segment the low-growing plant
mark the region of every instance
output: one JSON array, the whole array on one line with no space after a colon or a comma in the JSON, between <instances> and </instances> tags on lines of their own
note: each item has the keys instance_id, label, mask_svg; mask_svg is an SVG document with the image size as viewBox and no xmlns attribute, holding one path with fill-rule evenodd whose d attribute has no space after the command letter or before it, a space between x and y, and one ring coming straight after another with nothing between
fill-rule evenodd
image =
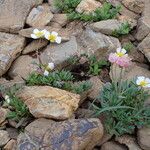
<instances>
[{"instance_id":1,"label":"low-growing plant","mask_svg":"<svg viewBox=\"0 0 150 150\"><path fill-rule=\"evenodd\" d=\"M124 49L128 51L126 52L130 52L134 47L134 45L130 42L126 43L124 43L123 46Z\"/></svg>"},{"instance_id":2,"label":"low-growing plant","mask_svg":"<svg viewBox=\"0 0 150 150\"><path fill-rule=\"evenodd\" d=\"M114 30L112 34L113 36L118 37L120 36L129 34L130 30L131 32L131 27L129 23L127 22L123 23L122 23L120 27L119 28L119 29Z\"/></svg>"},{"instance_id":3,"label":"low-growing plant","mask_svg":"<svg viewBox=\"0 0 150 150\"><path fill-rule=\"evenodd\" d=\"M116 17L119 12L121 8L121 6L118 6L114 7L109 3L104 3L102 7L100 8L98 8L93 12L87 14L83 13L78 13L74 11L72 11L72 12L68 14L68 18L71 20L79 20L87 22L88 21L95 22L103 20L112 19Z\"/></svg>"},{"instance_id":4,"label":"low-growing plant","mask_svg":"<svg viewBox=\"0 0 150 150\"><path fill-rule=\"evenodd\" d=\"M35 72L35 73L30 74L28 78L26 79L26 83L28 86L41 85L46 85L62 89L73 92L78 94L85 91L90 89L91 87L89 82L85 82L81 83L80 84L75 86L73 83L74 79L74 78L70 71L60 70L62 71L58 71L50 72L48 76L45 76L41 74Z\"/></svg>"},{"instance_id":5,"label":"low-growing plant","mask_svg":"<svg viewBox=\"0 0 150 150\"><path fill-rule=\"evenodd\" d=\"M150 125L150 111L149 107L144 107L144 103L147 99L148 97L148 93L146 92L141 88L140 88L132 82L126 81L125 82L121 82L120 85L117 85L117 89L115 83L112 83L105 86L104 87L98 99L99 100L101 105L99 106L93 105L96 111L95 115L98 116L102 114L106 115L105 116L105 127L108 132L109 133L113 135L119 136L126 133L133 133L135 128L137 127L141 127L145 125Z\"/></svg>"},{"instance_id":6,"label":"low-growing plant","mask_svg":"<svg viewBox=\"0 0 150 150\"><path fill-rule=\"evenodd\" d=\"M64 13L70 13L74 11L75 11L75 9L81 1L82 0L55 0L55 5L58 9Z\"/></svg>"},{"instance_id":7,"label":"low-growing plant","mask_svg":"<svg viewBox=\"0 0 150 150\"><path fill-rule=\"evenodd\" d=\"M9 105L11 107L11 111L8 113L7 118L10 119L15 120L13 121L19 122L22 118L26 118L30 116L30 113L27 107L15 94L18 89L19 91L20 86L15 86L11 87L10 89L8 89L7 93L5 90L7 97L8 97L6 101L7 105ZM8 100L9 98L9 102Z\"/></svg>"}]
</instances>

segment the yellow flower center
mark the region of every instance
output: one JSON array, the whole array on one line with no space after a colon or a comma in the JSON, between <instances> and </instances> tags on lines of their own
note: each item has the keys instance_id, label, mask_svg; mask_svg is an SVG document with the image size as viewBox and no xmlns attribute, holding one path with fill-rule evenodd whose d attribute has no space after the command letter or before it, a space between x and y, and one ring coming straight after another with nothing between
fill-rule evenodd
<instances>
[{"instance_id":1,"label":"yellow flower center","mask_svg":"<svg viewBox=\"0 0 150 150\"><path fill-rule=\"evenodd\" d=\"M38 37L43 37L44 33L41 31L34 34Z\"/></svg>"},{"instance_id":2,"label":"yellow flower center","mask_svg":"<svg viewBox=\"0 0 150 150\"><path fill-rule=\"evenodd\" d=\"M124 53L120 52L117 52L117 56L121 57L125 54Z\"/></svg>"},{"instance_id":3,"label":"yellow flower center","mask_svg":"<svg viewBox=\"0 0 150 150\"><path fill-rule=\"evenodd\" d=\"M141 81L140 84L140 86L144 87L145 86L148 84L146 81Z\"/></svg>"},{"instance_id":4,"label":"yellow flower center","mask_svg":"<svg viewBox=\"0 0 150 150\"><path fill-rule=\"evenodd\" d=\"M49 35L49 38L47 38L51 41L49 42L55 42L56 38L56 36L54 35Z\"/></svg>"}]
</instances>

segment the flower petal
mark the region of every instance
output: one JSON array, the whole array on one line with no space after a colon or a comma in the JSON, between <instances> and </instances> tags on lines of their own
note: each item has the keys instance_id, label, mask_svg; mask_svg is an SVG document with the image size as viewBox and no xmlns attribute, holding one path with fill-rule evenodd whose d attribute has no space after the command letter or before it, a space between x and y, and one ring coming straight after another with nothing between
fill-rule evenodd
<instances>
[{"instance_id":1,"label":"flower petal","mask_svg":"<svg viewBox=\"0 0 150 150\"><path fill-rule=\"evenodd\" d=\"M150 83L150 78L145 78L145 80L149 85Z\"/></svg>"},{"instance_id":2,"label":"flower petal","mask_svg":"<svg viewBox=\"0 0 150 150\"><path fill-rule=\"evenodd\" d=\"M45 37L48 41L49 39L50 33L51 32L47 31L45 33Z\"/></svg>"},{"instance_id":3,"label":"flower petal","mask_svg":"<svg viewBox=\"0 0 150 150\"><path fill-rule=\"evenodd\" d=\"M61 37L59 35L56 39L56 43L60 44L61 42Z\"/></svg>"},{"instance_id":4,"label":"flower petal","mask_svg":"<svg viewBox=\"0 0 150 150\"><path fill-rule=\"evenodd\" d=\"M39 30L38 29L34 29L33 32L35 34L39 32Z\"/></svg>"},{"instance_id":5,"label":"flower petal","mask_svg":"<svg viewBox=\"0 0 150 150\"><path fill-rule=\"evenodd\" d=\"M44 36L46 32L49 32L45 29L41 31L44 33Z\"/></svg>"},{"instance_id":6,"label":"flower petal","mask_svg":"<svg viewBox=\"0 0 150 150\"><path fill-rule=\"evenodd\" d=\"M39 39L38 38L35 34L31 34L31 38L35 39Z\"/></svg>"},{"instance_id":7,"label":"flower petal","mask_svg":"<svg viewBox=\"0 0 150 150\"><path fill-rule=\"evenodd\" d=\"M46 69L44 72L44 76L48 76L49 74L49 73Z\"/></svg>"},{"instance_id":8,"label":"flower petal","mask_svg":"<svg viewBox=\"0 0 150 150\"><path fill-rule=\"evenodd\" d=\"M119 53L121 52L121 47L117 48L116 52Z\"/></svg>"},{"instance_id":9,"label":"flower petal","mask_svg":"<svg viewBox=\"0 0 150 150\"><path fill-rule=\"evenodd\" d=\"M124 54L126 54L127 51L123 48L122 50L121 48L121 52Z\"/></svg>"},{"instance_id":10,"label":"flower petal","mask_svg":"<svg viewBox=\"0 0 150 150\"><path fill-rule=\"evenodd\" d=\"M51 34L55 36L58 36L58 33L54 31L52 31Z\"/></svg>"},{"instance_id":11,"label":"flower petal","mask_svg":"<svg viewBox=\"0 0 150 150\"><path fill-rule=\"evenodd\" d=\"M48 63L48 67L52 70L53 70L55 66L54 67L54 63Z\"/></svg>"}]
</instances>

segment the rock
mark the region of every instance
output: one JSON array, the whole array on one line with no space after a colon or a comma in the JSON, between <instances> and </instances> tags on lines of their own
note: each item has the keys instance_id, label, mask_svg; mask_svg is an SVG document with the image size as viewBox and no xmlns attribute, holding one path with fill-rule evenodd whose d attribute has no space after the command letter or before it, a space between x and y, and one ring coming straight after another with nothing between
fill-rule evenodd
<instances>
[{"instance_id":1,"label":"rock","mask_svg":"<svg viewBox=\"0 0 150 150\"><path fill-rule=\"evenodd\" d=\"M90 94L87 96L92 99L96 99L99 95L101 90L102 90L104 84L103 83L97 76L93 76L95 77L91 77L89 81L91 82L92 86Z\"/></svg>"},{"instance_id":2,"label":"rock","mask_svg":"<svg viewBox=\"0 0 150 150\"><path fill-rule=\"evenodd\" d=\"M1 0L0 3L0 31L4 31L9 32L16 33L21 29L24 27L25 22L26 18L30 11L32 7L36 6L42 3L44 1L42 0L10 0ZM13 38L17 41L19 41L15 39L17 38Z\"/></svg>"},{"instance_id":3,"label":"rock","mask_svg":"<svg viewBox=\"0 0 150 150\"><path fill-rule=\"evenodd\" d=\"M22 53L23 54L28 54L28 53L36 51L41 49L48 45L48 40L45 40L41 39L39 40L35 40L28 44L24 49Z\"/></svg>"},{"instance_id":4,"label":"rock","mask_svg":"<svg viewBox=\"0 0 150 150\"><path fill-rule=\"evenodd\" d=\"M3 149L6 150L16 150L16 145L17 141L13 139L11 139L5 146Z\"/></svg>"},{"instance_id":5,"label":"rock","mask_svg":"<svg viewBox=\"0 0 150 150\"><path fill-rule=\"evenodd\" d=\"M135 38L139 41L143 40L150 32L150 11L149 7L150 9L150 4L149 0L145 0L145 5L143 15L142 13L142 18L140 18L138 23L137 32L135 36Z\"/></svg>"},{"instance_id":6,"label":"rock","mask_svg":"<svg viewBox=\"0 0 150 150\"><path fill-rule=\"evenodd\" d=\"M125 147L114 142L107 142L103 144L101 148L101 150L127 150Z\"/></svg>"},{"instance_id":7,"label":"rock","mask_svg":"<svg viewBox=\"0 0 150 150\"><path fill-rule=\"evenodd\" d=\"M138 143L142 149L147 150L149 150L150 148L150 128L149 127L145 127L140 129L139 129L137 133L138 139Z\"/></svg>"},{"instance_id":8,"label":"rock","mask_svg":"<svg viewBox=\"0 0 150 150\"><path fill-rule=\"evenodd\" d=\"M75 113L76 118L79 118L77 119L82 118L91 118L94 113L93 111L89 109L80 108L79 107Z\"/></svg>"},{"instance_id":9,"label":"rock","mask_svg":"<svg viewBox=\"0 0 150 150\"><path fill-rule=\"evenodd\" d=\"M44 27L40 27L37 29L41 30L45 29L50 32L54 31L57 32L58 32L59 36L63 37L62 38L62 41L68 41L70 37L70 32L69 32L64 29L58 28L54 28L50 26L46 26ZM24 37L31 38L31 34L33 33L34 28L26 28L28 29L23 29L19 31L19 34Z\"/></svg>"},{"instance_id":10,"label":"rock","mask_svg":"<svg viewBox=\"0 0 150 150\"><path fill-rule=\"evenodd\" d=\"M19 134L19 133L18 129L14 128L6 128L7 133L8 131L9 136L11 139L15 139L16 140Z\"/></svg>"},{"instance_id":11,"label":"rock","mask_svg":"<svg viewBox=\"0 0 150 150\"><path fill-rule=\"evenodd\" d=\"M0 148L6 144L7 144L7 143L10 139L10 138L7 131L3 130L0 130Z\"/></svg>"},{"instance_id":12,"label":"rock","mask_svg":"<svg viewBox=\"0 0 150 150\"><path fill-rule=\"evenodd\" d=\"M38 63L37 59L31 57L27 55L23 55L21 56L17 59L15 60L10 69L8 73L11 78L17 78L15 77L22 78L26 79L29 75L30 73L36 70L37 70L38 66L32 63Z\"/></svg>"},{"instance_id":13,"label":"rock","mask_svg":"<svg viewBox=\"0 0 150 150\"><path fill-rule=\"evenodd\" d=\"M53 18L53 14L51 13L50 8L48 4L42 4L44 5L40 5L38 6L33 8L29 14L26 21L27 24L32 27L41 27L46 26L49 22L50 24L51 19Z\"/></svg>"},{"instance_id":14,"label":"rock","mask_svg":"<svg viewBox=\"0 0 150 150\"><path fill-rule=\"evenodd\" d=\"M78 50L79 52L88 54L89 55L93 55L93 54L98 58L96 59L101 59L108 58L108 56L110 53L111 52L115 52L118 47L121 47L121 45L118 39L113 37L104 35L105 34L95 32L88 28L80 34L77 38L78 46L79 47Z\"/></svg>"},{"instance_id":15,"label":"rock","mask_svg":"<svg viewBox=\"0 0 150 150\"><path fill-rule=\"evenodd\" d=\"M48 2L50 6L50 10L55 14L55 13L59 13L59 11L60 13L59 8L57 8L55 2L57 1L55 0L48 0Z\"/></svg>"},{"instance_id":16,"label":"rock","mask_svg":"<svg viewBox=\"0 0 150 150\"><path fill-rule=\"evenodd\" d=\"M76 10L78 13L88 13L93 11L102 6L103 5L99 2L95 0L82 0L77 7Z\"/></svg>"},{"instance_id":17,"label":"rock","mask_svg":"<svg viewBox=\"0 0 150 150\"><path fill-rule=\"evenodd\" d=\"M149 61L150 63L150 43L149 45L150 41L150 33L138 46L138 48L145 56Z\"/></svg>"},{"instance_id":18,"label":"rock","mask_svg":"<svg viewBox=\"0 0 150 150\"><path fill-rule=\"evenodd\" d=\"M124 135L120 137L116 137L116 141L117 141L121 144L125 144L128 148L130 150L142 150L138 145L136 142L136 139L128 135Z\"/></svg>"},{"instance_id":19,"label":"rock","mask_svg":"<svg viewBox=\"0 0 150 150\"><path fill-rule=\"evenodd\" d=\"M101 21L91 24L91 28L95 31L100 32L107 35L112 35L113 31L119 29L119 28L121 25L121 24L118 20L114 19L111 19L107 20Z\"/></svg>"},{"instance_id":20,"label":"rock","mask_svg":"<svg viewBox=\"0 0 150 150\"><path fill-rule=\"evenodd\" d=\"M67 14L54 14L54 16L52 20L50 21L53 22L60 24L59 25L63 27L64 26L68 23L69 19L68 21Z\"/></svg>"},{"instance_id":21,"label":"rock","mask_svg":"<svg viewBox=\"0 0 150 150\"><path fill-rule=\"evenodd\" d=\"M75 110L79 107L78 106L80 100L80 96L76 94L71 93L63 90L47 86L32 86L28 87L24 87L18 94L18 98L19 96L23 102L27 105L32 115L37 118L45 117L46 118L51 118L59 120L62 120L70 118Z\"/></svg>"},{"instance_id":22,"label":"rock","mask_svg":"<svg viewBox=\"0 0 150 150\"><path fill-rule=\"evenodd\" d=\"M130 10L134 12L139 14L142 13L142 12L144 8L144 0L122 0L122 2L124 5L126 7Z\"/></svg>"},{"instance_id":23,"label":"rock","mask_svg":"<svg viewBox=\"0 0 150 150\"><path fill-rule=\"evenodd\" d=\"M2 122L3 123L5 120L7 116L8 110L4 109L5 108L0 107L0 126Z\"/></svg>"},{"instance_id":24,"label":"rock","mask_svg":"<svg viewBox=\"0 0 150 150\"><path fill-rule=\"evenodd\" d=\"M100 140L103 134L103 127L99 119L92 118L90 119L73 119L65 121L59 122L55 122L51 120L41 119L39 119L35 121L28 125L25 129L25 133L20 134L17 141L17 148L20 149L27 149L27 147L30 147L30 149L55 149L67 150L65 149L74 150L82 150L80 149L90 150L95 146L98 140Z\"/></svg>"},{"instance_id":25,"label":"rock","mask_svg":"<svg viewBox=\"0 0 150 150\"><path fill-rule=\"evenodd\" d=\"M1 76L5 73L6 73L9 68L11 65L11 64L21 52L23 49L25 42L25 38L21 37L17 35L5 33L0 32L0 76Z\"/></svg>"},{"instance_id":26,"label":"rock","mask_svg":"<svg viewBox=\"0 0 150 150\"><path fill-rule=\"evenodd\" d=\"M69 65L67 61L68 61L68 57L69 59L70 57L75 55L77 52L78 51L76 39L75 37L71 37L70 41L63 43L62 43L58 45L59 44L54 44L48 45L46 49L44 51L40 56L43 63L46 64L51 61L53 60L54 64L59 68L61 68L65 67Z\"/></svg>"}]
</instances>

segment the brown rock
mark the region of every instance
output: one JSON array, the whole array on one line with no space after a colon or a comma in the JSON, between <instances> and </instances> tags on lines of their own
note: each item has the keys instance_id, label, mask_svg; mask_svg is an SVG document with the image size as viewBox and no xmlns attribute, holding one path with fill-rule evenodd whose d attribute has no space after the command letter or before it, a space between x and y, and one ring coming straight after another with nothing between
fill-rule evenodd
<instances>
[{"instance_id":1,"label":"brown rock","mask_svg":"<svg viewBox=\"0 0 150 150\"><path fill-rule=\"evenodd\" d=\"M18 93L18 97L20 97L23 102L27 105L32 115L37 118L45 117L46 118L51 118L61 120L70 118L75 110L78 108L78 104L80 100L80 96L63 90L47 86L32 86L30 87L25 87Z\"/></svg>"},{"instance_id":2,"label":"brown rock","mask_svg":"<svg viewBox=\"0 0 150 150\"><path fill-rule=\"evenodd\" d=\"M150 128L149 127L145 127L138 130L138 132L137 137L138 135L138 142L141 148L145 150L149 150L150 148Z\"/></svg>"},{"instance_id":3,"label":"brown rock","mask_svg":"<svg viewBox=\"0 0 150 150\"><path fill-rule=\"evenodd\" d=\"M32 63L38 63L37 59L31 57L27 55L23 55L21 56L17 59L15 60L10 69L8 73L11 78L16 78L16 77L21 79L22 78L26 79L29 75L30 73L36 70L38 66Z\"/></svg>"},{"instance_id":4,"label":"brown rock","mask_svg":"<svg viewBox=\"0 0 150 150\"><path fill-rule=\"evenodd\" d=\"M54 31L57 32L58 32L59 36L63 37L62 38L62 41L68 41L70 37L70 33L64 29L51 27L52 26L46 26L44 27L38 27L39 30L41 30L45 29L50 32ZM26 28L28 29L23 29L19 31L19 34L24 37L31 38L31 34L33 33L34 28Z\"/></svg>"},{"instance_id":5,"label":"brown rock","mask_svg":"<svg viewBox=\"0 0 150 150\"><path fill-rule=\"evenodd\" d=\"M17 141L13 139L12 139L5 145L4 150L16 150L16 145Z\"/></svg>"},{"instance_id":6,"label":"brown rock","mask_svg":"<svg viewBox=\"0 0 150 150\"><path fill-rule=\"evenodd\" d=\"M12 32L15 33L17 32L24 27L25 22L26 18L30 11L32 7L36 6L42 3L44 1L42 0L1 0L0 3L0 31ZM17 41L18 41L15 37L14 39Z\"/></svg>"},{"instance_id":7,"label":"brown rock","mask_svg":"<svg viewBox=\"0 0 150 150\"><path fill-rule=\"evenodd\" d=\"M69 65L68 62L68 58L70 58L70 57L75 55L76 54L78 50L76 38L75 37L71 37L70 41L64 43L58 44L60 45L56 44L51 44L47 46L47 47L40 56L43 63L46 64L52 61L52 59L54 63L58 68L62 68L65 67Z\"/></svg>"},{"instance_id":8,"label":"brown rock","mask_svg":"<svg viewBox=\"0 0 150 150\"><path fill-rule=\"evenodd\" d=\"M101 3L96 1L97 0L82 0L77 7L76 10L78 13L84 13L82 12L87 13L88 13L93 11L97 9L97 8L102 6L102 4Z\"/></svg>"},{"instance_id":9,"label":"brown rock","mask_svg":"<svg viewBox=\"0 0 150 150\"><path fill-rule=\"evenodd\" d=\"M150 41L150 34L138 45L138 49L145 55L149 62L150 62L150 43L149 45Z\"/></svg>"},{"instance_id":10,"label":"brown rock","mask_svg":"<svg viewBox=\"0 0 150 150\"><path fill-rule=\"evenodd\" d=\"M142 150L138 145L136 142L135 138L132 137L128 135L124 135L120 137L117 137L116 140L117 141L121 144L125 144L128 148L130 150Z\"/></svg>"},{"instance_id":11,"label":"brown rock","mask_svg":"<svg viewBox=\"0 0 150 150\"><path fill-rule=\"evenodd\" d=\"M8 135L7 131L4 130L0 130L0 147L4 146L6 143L7 145L7 143L10 139L9 135Z\"/></svg>"},{"instance_id":12,"label":"brown rock","mask_svg":"<svg viewBox=\"0 0 150 150\"><path fill-rule=\"evenodd\" d=\"M98 140L100 140L103 134L103 127L99 119L90 118L92 119L73 119L61 122L55 122L51 120L41 119L39 119L33 122L26 127L25 131L26 132L21 134L18 138L17 143L17 148L20 149L22 148L25 149L29 147L32 149L59 149L64 150L68 149L75 150L83 150L81 149L87 150L91 150L96 144ZM37 138L34 137L39 137Z\"/></svg>"},{"instance_id":13,"label":"brown rock","mask_svg":"<svg viewBox=\"0 0 150 150\"><path fill-rule=\"evenodd\" d=\"M54 16L52 20L50 21L53 22L60 24L59 25L63 27L64 26L68 23L68 21L67 14L54 14Z\"/></svg>"},{"instance_id":14,"label":"brown rock","mask_svg":"<svg viewBox=\"0 0 150 150\"><path fill-rule=\"evenodd\" d=\"M36 27L40 27L45 26L50 22L53 17L53 15L50 10L50 8L48 4L42 4L44 5L40 5L38 6L33 8L29 14L27 18L26 22L29 26Z\"/></svg>"},{"instance_id":15,"label":"brown rock","mask_svg":"<svg viewBox=\"0 0 150 150\"><path fill-rule=\"evenodd\" d=\"M23 54L28 54L28 53L36 51L41 49L47 45L48 45L48 40L44 40L40 39L41 40L35 40L33 41L25 47L22 53Z\"/></svg>"},{"instance_id":16,"label":"brown rock","mask_svg":"<svg viewBox=\"0 0 150 150\"><path fill-rule=\"evenodd\" d=\"M145 0L145 4L144 11L142 15L142 18L139 19L138 25L137 32L135 36L136 39L140 41L144 39L150 32L150 11L149 7L150 9L150 4L149 0Z\"/></svg>"},{"instance_id":17,"label":"brown rock","mask_svg":"<svg viewBox=\"0 0 150 150\"><path fill-rule=\"evenodd\" d=\"M101 148L101 150L127 150L125 147L114 142L107 142L103 144Z\"/></svg>"},{"instance_id":18,"label":"brown rock","mask_svg":"<svg viewBox=\"0 0 150 150\"><path fill-rule=\"evenodd\" d=\"M23 49L25 42L25 38L21 37L17 35L5 33L2 33L1 31L0 36L0 76L1 76L8 70L12 63L21 52Z\"/></svg>"},{"instance_id":19,"label":"brown rock","mask_svg":"<svg viewBox=\"0 0 150 150\"><path fill-rule=\"evenodd\" d=\"M113 31L119 29L119 28L121 25L121 24L118 20L114 19L109 19L107 20L101 21L91 24L91 28L95 31L100 32L107 35L112 35Z\"/></svg>"},{"instance_id":20,"label":"brown rock","mask_svg":"<svg viewBox=\"0 0 150 150\"><path fill-rule=\"evenodd\" d=\"M144 0L122 0L122 2L125 6L126 7L130 10L136 13L140 13L138 14L142 13L142 12L144 8Z\"/></svg>"},{"instance_id":21,"label":"brown rock","mask_svg":"<svg viewBox=\"0 0 150 150\"><path fill-rule=\"evenodd\" d=\"M7 116L8 110L4 109L5 108L0 107L0 126L2 122L3 123L5 120Z\"/></svg>"},{"instance_id":22,"label":"brown rock","mask_svg":"<svg viewBox=\"0 0 150 150\"><path fill-rule=\"evenodd\" d=\"M90 94L88 96L89 98L94 99L98 97L100 93L100 92L102 89L104 84L103 83L99 78L95 76L95 77L90 78L89 82L90 81L92 85L92 88Z\"/></svg>"}]
</instances>

